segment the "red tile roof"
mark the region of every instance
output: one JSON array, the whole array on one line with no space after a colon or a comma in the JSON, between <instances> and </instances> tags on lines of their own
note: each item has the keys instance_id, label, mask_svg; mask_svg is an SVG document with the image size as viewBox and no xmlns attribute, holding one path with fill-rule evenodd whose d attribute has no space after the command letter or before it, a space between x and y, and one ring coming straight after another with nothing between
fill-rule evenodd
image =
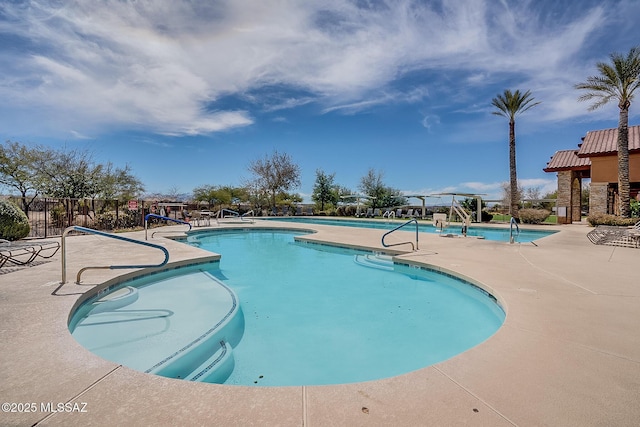
<instances>
[{"instance_id":1,"label":"red tile roof","mask_svg":"<svg viewBox=\"0 0 640 427\"><path fill-rule=\"evenodd\" d=\"M618 130L615 128L587 132L579 149L577 155L580 157L586 157L606 155L611 155L617 153L617 144ZM629 126L629 151L640 151L640 126Z\"/></svg>"},{"instance_id":2,"label":"red tile roof","mask_svg":"<svg viewBox=\"0 0 640 427\"><path fill-rule=\"evenodd\" d=\"M544 170L546 172L556 172L564 170L590 170L591 162L589 158L581 158L577 156L578 150L561 150L563 151L558 151L554 154Z\"/></svg>"}]
</instances>

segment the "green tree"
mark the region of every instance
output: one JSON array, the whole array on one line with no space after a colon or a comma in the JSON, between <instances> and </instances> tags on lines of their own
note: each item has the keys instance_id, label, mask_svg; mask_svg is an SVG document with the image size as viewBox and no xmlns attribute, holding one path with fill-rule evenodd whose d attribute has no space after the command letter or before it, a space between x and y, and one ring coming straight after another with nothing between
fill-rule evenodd
<instances>
[{"instance_id":1,"label":"green tree","mask_svg":"<svg viewBox=\"0 0 640 427\"><path fill-rule=\"evenodd\" d=\"M369 199L368 205L374 208L382 207L387 190L383 181L383 172L370 168L365 176L362 177L358 188L364 195L368 195Z\"/></svg>"},{"instance_id":2,"label":"green tree","mask_svg":"<svg viewBox=\"0 0 640 427\"><path fill-rule=\"evenodd\" d=\"M619 110L617 145L618 159L618 191L620 202L620 215L627 218L631 216L630 205L630 199L628 133L628 120L629 108L634 97L634 92L640 85L640 47L633 47L626 56L616 53L610 55L611 63L598 62L596 66L600 74L588 77L586 82L576 84L575 89L588 91L577 99L581 101L596 100L589 108L590 112L612 101L617 101Z\"/></svg>"},{"instance_id":3,"label":"green tree","mask_svg":"<svg viewBox=\"0 0 640 427\"><path fill-rule=\"evenodd\" d=\"M37 160L42 157L45 150L41 147L36 147L30 148L18 142L6 141L4 145L0 146L0 184L12 189L17 190L20 194L23 212L28 215L30 206L33 202L40 194L40 176Z\"/></svg>"},{"instance_id":4,"label":"green tree","mask_svg":"<svg viewBox=\"0 0 640 427\"><path fill-rule=\"evenodd\" d=\"M299 187L301 183L300 178L300 167L292 161L291 157L287 154L274 151L271 157L266 156L262 159L258 159L251 162L249 166L249 171L253 173L254 179L251 186L269 195L272 207L276 207L276 196L280 193L284 193L288 192L294 188Z\"/></svg>"},{"instance_id":5,"label":"green tree","mask_svg":"<svg viewBox=\"0 0 640 427\"><path fill-rule=\"evenodd\" d=\"M368 206L375 208L389 207L403 205L407 203L406 197L402 195L400 191L384 184L383 179L383 172L370 168L366 175L362 177L358 188L361 192L369 197Z\"/></svg>"},{"instance_id":6,"label":"green tree","mask_svg":"<svg viewBox=\"0 0 640 427\"><path fill-rule=\"evenodd\" d=\"M202 201L208 203L210 208L218 204L222 207L224 205L229 205L232 200L232 194L226 189L217 186L209 185L203 185L205 186L196 187L193 191L193 196L196 201Z\"/></svg>"},{"instance_id":7,"label":"green tree","mask_svg":"<svg viewBox=\"0 0 640 427\"><path fill-rule=\"evenodd\" d=\"M316 172L316 180L313 188L312 199L315 203L319 205L321 211L325 211L325 204L331 204L335 206L339 200L339 195L335 189L336 187L334 183L335 174L326 174L323 170L319 169Z\"/></svg>"},{"instance_id":8,"label":"green tree","mask_svg":"<svg viewBox=\"0 0 640 427\"><path fill-rule=\"evenodd\" d=\"M97 192L95 196L106 199L117 199L122 201L131 199L137 197L144 192L144 185L138 178L133 175L129 164L122 168L116 167L110 162L105 165L101 165L96 186Z\"/></svg>"},{"instance_id":9,"label":"green tree","mask_svg":"<svg viewBox=\"0 0 640 427\"><path fill-rule=\"evenodd\" d=\"M498 109L492 114L503 116L509 119L509 151L510 173L510 213L513 217L518 218L519 201L518 196L518 186L516 164L516 148L515 125L515 119L516 115L520 114L539 104L541 102L535 102L529 90L522 94L519 90L512 92L508 89L502 94L498 94L492 101L492 105Z\"/></svg>"}]
</instances>

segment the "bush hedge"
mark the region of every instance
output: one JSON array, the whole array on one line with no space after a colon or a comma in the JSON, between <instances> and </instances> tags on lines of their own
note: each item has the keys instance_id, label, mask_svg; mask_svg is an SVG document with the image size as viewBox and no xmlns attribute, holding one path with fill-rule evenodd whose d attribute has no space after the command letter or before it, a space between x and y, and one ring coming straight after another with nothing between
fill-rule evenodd
<instances>
[{"instance_id":1,"label":"bush hedge","mask_svg":"<svg viewBox=\"0 0 640 427\"><path fill-rule=\"evenodd\" d=\"M527 208L519 210L519 217L522 223L531 224L539 224L545 221L549 217L551 213L549 210L541 209L535 209Z\"/></svg>"},{"instance_id":2,"label":"bush hedge","mask_svg":"<svg viewBox=\"0 0 640 427\"><path fill-rule=\"evenodd\" d=\"M490 222L493 218L493 214L490 213L484 210L482 211L481 212L481 222Z\"/></svg>"},{"instance_id":3,"label":"bush hedge","mask_svg":"<svg viewBox=\"0 0 640 427\"><path fill-rule=\"evenodd\" d=\"M0 200L0 238L11 241L18 240L23 238L29 235L30 229L28 218L20 208L11 202L4 200Z\"/></svg>"},{"instance_id":4,"label":"bush hedge","mask_svg":"<svg viewBox=\"0 0 640 427\"><path fill-rule=\"evenodd\" d=\"M615 215L605 214L592 214L587 217L587 220L591 226L603 225L620 226L629 226L633 225L640 220L640 218L623 218Z\"/></svg>"}]
</instances>

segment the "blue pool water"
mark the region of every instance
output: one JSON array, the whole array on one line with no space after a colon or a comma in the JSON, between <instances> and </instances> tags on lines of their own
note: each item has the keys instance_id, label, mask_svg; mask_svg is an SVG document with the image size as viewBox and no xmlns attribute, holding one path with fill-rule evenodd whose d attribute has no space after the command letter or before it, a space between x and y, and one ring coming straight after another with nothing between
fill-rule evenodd
<instances>
[{"instance_id":1,"label":"blue pool water","mask_svg":"<svg viewBox=\"0 0 640 427\"><path fill-rule=\"evenodd\" d=\"M193 233L187 243L222 254L222 260L205 268L193 267L145 277L121 285L115 291L125 295L112 298L107 293L92 299L78 309L69 325L72 335L83 345L100 356L142 371L173 377L241 385L270 386L332 384L365 381L398 375L442 361L482 342L495 333L504 321L504 313L492 297L468 283L433 271L392 263L386 258L363 252L295 241L297 233L271 230L218 230ZM137 298L133 301L131 289L137 289ZM216 363L225 365L218 369Z\"/></svg>"},{"instance_id":2,"label":"blue pool water","mask_svg":"<svg viewBox=\"0 0 640 427\"><path fill-rule=\"evenodd\" d=\"M398 219L390 221L376 220L357 220L341 219L298 217L273 217L260 219L271 220L300 223L329 225L390 230L397 227L407 221ZM468 228L467 233L468 236L481 237L487 240L509 242L510 240L510 227L502 228L484 227L473 225ZM520 232L516 238L516 242L527 243L550 235L556 233L555 231L531 230L520 228ZM419 231L429 233L441 233L438 229L431 224L423 223L419 223ZM461 234L461 224L453 224L443 230L444 234ZM404 229L410 231L416 229L412 226Z\"/></svg>"}]
</instances>

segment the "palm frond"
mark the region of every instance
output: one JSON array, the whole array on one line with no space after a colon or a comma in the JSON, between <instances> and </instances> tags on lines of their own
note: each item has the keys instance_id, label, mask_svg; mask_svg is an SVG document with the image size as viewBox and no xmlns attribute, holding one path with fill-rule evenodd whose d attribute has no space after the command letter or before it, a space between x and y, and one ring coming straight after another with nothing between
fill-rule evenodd
<instances>
[{"instance_id":1,"label":"palm frond","mask_svg":"<svg viewBox=\"0 0 640 427\"><path fill-rule=\"evenodd\" d=\"M585 101L596 99L596 102L589 106L589 111L594 110L616 99L619 106L629 104L633 98L635 90L640 86L640 47L633 47L626 56L618 53L614 53L610 55L610 63L598 62L596 66L600 74L596 76L589 76L584 83L578 83L574 87L579 90L585 90L589 92L579 96L578 101Z\"/></svg>"},{"instance_id":2,"label":"palm frond","mask_svg":"<svg viewBox=\"0 0 640 427\"><path fill-rule=\"evenodd\" d=\"M521 93L519 89L512 93L510 89L506 89L503 94L499 94L494 98L492 100L492 105L498 109L497 111L493 111L492 114L504 116L513 120L517 114L522 113L539 104L541 102L536 102L532 96L530 91L528 89L525 93Z\"/></svg>"}]
</instances>

